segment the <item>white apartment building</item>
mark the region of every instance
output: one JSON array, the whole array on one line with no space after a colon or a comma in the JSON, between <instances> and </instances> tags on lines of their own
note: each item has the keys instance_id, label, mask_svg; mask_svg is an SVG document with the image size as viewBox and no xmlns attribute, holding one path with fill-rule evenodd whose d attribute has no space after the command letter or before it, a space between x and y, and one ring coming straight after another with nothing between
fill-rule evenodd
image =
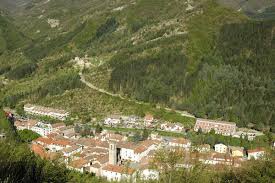
<instances>
[{"instance_id":1,"label":"white apartment building","mask_svg":"<svg viewBox=\"0 0 275 183\"><path fill-rule=\"evenodd\" d=\"M27 103L24 107L24 111L28 114L34 115L45 116L53 118L64 121L69 115L69 113L63 110L56 109L40 106L28 104Z\"/></svg>"},{"instance_id":2,"label":"white apartment building","mask_svg":"<svg viewBox=\"0 0 275 183\"><path fill-rule=\"evenodd\" d=\"M221 153L227 153L228 149L229 148L225 145L221 143L219 144L215 144L215 146L214 147L216 152Z\"/></svg>"},{"instance_id":3,"label":"white apartment building","mask_svg":"<svg viewBox=\"0 0 275 183\"><path fill-rule=\"evenodd\" d=\"M37 133L42 136L46 136L52 133L52 128L51 124L47 124L40 122L39 121L36 125L31 128L31 130Z\"/></svg>"}]
</instances>

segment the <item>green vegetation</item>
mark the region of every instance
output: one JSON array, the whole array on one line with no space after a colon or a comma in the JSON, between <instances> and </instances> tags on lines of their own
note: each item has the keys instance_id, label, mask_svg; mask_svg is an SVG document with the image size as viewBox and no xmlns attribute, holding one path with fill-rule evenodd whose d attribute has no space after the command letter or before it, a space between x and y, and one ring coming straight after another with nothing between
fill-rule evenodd
<instances>
[{"instance_id":1,"label":"green vegetation","mask_svg":"<svg viewBox=\"0 0 275 183\"><path fill-rule=\"evenodd\" d=\"M254 149L259 147L263 147L267 149L269 149L274 139L274 136L269 136L269 134L262 136L256 137L256 139L252 141L250 141L246 138L248 137L239 138L235 138L230 136L224 136L217 134L216 135L214 131L207 134L191 132L188 132L186 135L187 138L191 140L192 144L197 145L208 144L212 146L210 147L214 147L215 144L220 143L221 143L232 146L244 147L246 149Z\"/></svg>"},{"instance_id":2,"label":"green vegetation","mask_svg":"<svg viewBox=\"0 0 275 183\"><path fill-rule=\"evenodd\" d=\"M243 16L228 9L220 7L212 1L202 7L204 13L192 17L189 21L188 27L189 31L187 39L187 46L182 53L182 48L174 44L167 47L163 47L166 44L161 44L163 48L156 51L150 51L149 54L140 53L141 56L137 57L138 49L129 49L129 51L122 51L111 60L111 66L113 69L110 81L110 89L141 100L156 103L163 103L178 109L183 109L192 112L198 117L220 119L237 122L238 126L246 126L250 123L254 123L256 129L263 130L265 126L268 129L273 129L274 113L274 101L271 93L274 93L274 85L272 73L275 68L273 63L274 57L274 38L273 33L274 21L265 21L261 22L253 21L249 21Z\"/></svg>"},{"instance_id":3,"label":"green vegetation","mask_svg":"<svg viewBox=\"0 0 275 183\"><path fill-rule=\"evenodd\" d=\"M180 97L184 92L183 85L185 78L183 74L186 66L185 56L182 54L180 49L170 48L171 49L160 50L160 51L145 58L140 58L136 60L124 60L126 55L120 55L114 58L111 62L111 66L115 68L111 75L110 86L112 90L118 92L122 90L124 93L133 95L138 100L146 101L154 103L159 102L165 103L164 102L168 103L170 99L174 96Z\"/></svg>"},{"instance_id":4,"label":"green vegetation","mask_svg":"<svg viewBox=\"0 0 275 183\"><path fill-rule=\"evenodd\" d=\"M31 63L24 63L26 64L19 65L15 68L12 69L8 72L7 77L10 79L20 79L24 77L30 76L35 70L38 67L35 64Z\"/></svg>"},{"instance_id":5,"label":"green vegetation","mask_svg":"<svg viewBox=\"0 0 275 183\"><path fill-rule=\"evenodd\" d=\"M272 28L275 22L255 21L249 20L246 16L239 12L222 7L213 0L191 2L193 10L186 10L188 6L185 1L171 0L138 0L134 5L127 0L122 0L111 3L97 0L66 3L61 0L49 2L43 5L43 9L36 4L31 4L26 10L21 9L21 16L15 12L13 22L7 17L3 17L0 44L4 48L0 57L1 91L0 95L2 104L12 107L27 102L67 109L83 122L92 117L100 118L112 113L135 114L142 116L147 113L151 113L158 118L174 122L180 122L191 128L195 119L183 117L175 112L169 112L154 108L157 106L189 111L199 117L227 120L237 122L238 126L247 126L253 123L254 127L261 130L274 128L274 101L272 97L274 92L272 71L274 70L274 38ZM85 69L85 78L97 86L123 95L128 98L154 103L150 105L144 104L138 105L133 102L124 101L90 90L82 84L77 69L73 69L72 59L77 56L82 57L87 54L91 67ZM59 25L53 29L49 26L48 19L54 19L59 21ZM13 34L8 29L18 32ZM15 46L8 46L7 43ZM23 35L28 35L30 39Z\"/></svg>"},{"instance_id":6,"label":"green vegetation","mask_svg":"<svg viewBox=\"0 0 275 183\"><path fill-rule=\"evenodd\" d=\"M4 53L6 51L12 51L16 49L20 48L28 43L29 41L23 34L19 32L15 26L5 17L0 14L0 55Z\"/></svg>"},{"instance_id":7,"label":"green vegetation","mask_svg":"<svg viewBox=\"0 0 275 183\"><path fill-rule=\"evenodd\" d=\"M96 37L99 38L105 34L110 33L116 30L118 26L118 23L114 17L113 17L111 18L110 18L103 24L98 28L96 33Z\"/></svg>"},{"instance_id":8,"label":"green vegetation","mask_svg":"<svg viewBox=\"0 0 275 183\"><path fill-rule=\"evenodd\" d=\"M31 142L33 140L38 139L36 138L40 137L40 135L30 130L24 129L25 130L18 131L19 138L24 142Z\"/></svg>"},{"instance_id":9,"label":"green vegetation","mask_svg":"<svg viewBox=\"0 0 275 183\"><path fill-rule=\"evenodd\" d=\"M244 163L242 167L236 168L232 168L221 166L217 169L210 166L203 165L196 161L195 160L193 168L189 169L181 169L177 168L176 163L183 162L185 157L184 153L179 152L175 151L168 151L163 149L157 152L153 162L152 166L160 171L160 180L157 182L174 183L180 183L184 182L189 183L203 183L218 182L216 183L229 182L240 183L251 182L255 183L260 182L273 182L274 178L275 164L274 159L266 160L251 161Z\"/></svg>"}]
</instances>

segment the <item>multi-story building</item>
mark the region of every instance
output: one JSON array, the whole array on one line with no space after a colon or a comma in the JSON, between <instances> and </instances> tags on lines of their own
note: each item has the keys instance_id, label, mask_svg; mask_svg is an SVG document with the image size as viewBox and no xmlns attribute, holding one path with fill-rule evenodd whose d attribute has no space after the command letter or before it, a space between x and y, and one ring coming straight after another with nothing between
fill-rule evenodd
<instances>
[{"instance_id":1,"label":"multi-story building","mask_svg":"<svg viewBox=\"0 0 275 183\"><path fill-rule=\"evenodd\" d=\"M45 116L57 119L62 121L66 119L69 115L69 113L63 110L56 109L40 106L28 104L27 103L24 107L24 111L28 114L34 115Z\"/></svg>"},{"instance_id":2,"label":"multi-story building","mask_svg":"<svg viewBox=\"0 0 275 183\"><path fill-rule=\"evenodd\" d=\"M215 144L215 146L214 147L216 152L221 153L227 153L228 151L228 147L225 145L221 143L219 144Z\"/></svg>"},{"instance_id":3,"label":"multi-story building","mask_svg":"<svg viewBox=\"0 0 275 183\"><path fill-rule=\"evenodd\" d=\"M215 120L201 119L198 118L195 125L194 130L195 131L199 131L200 128L203 131L201 132L207 133L211 131L212 129L214 130L216 134L221 134L227 136L229 136L235 134L236 130L236 123L230 122L219 121Z\"/></svg>"},{"instance_id":4,"label":"multi-story building","mask_svg":"<svg viewBox=\"0 0 275 183\"><path fill-rule=\"evenodd\" d=\"M53 129L52 131L52 127L51 124L47 124L40 122L39 121L36 125L31 128L31 130L37 133L42 136L46 136L52 133Z\"/></svg>"}]
</instances>

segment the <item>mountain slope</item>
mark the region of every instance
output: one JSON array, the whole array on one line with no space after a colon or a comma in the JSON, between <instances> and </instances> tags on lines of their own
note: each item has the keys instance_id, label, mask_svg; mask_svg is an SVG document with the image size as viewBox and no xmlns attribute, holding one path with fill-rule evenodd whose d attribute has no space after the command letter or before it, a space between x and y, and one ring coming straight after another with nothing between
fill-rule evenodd
<instances>
[{"instance_id":1,"label":"mountain slope","mask_svg":"<svg viewBox=\"0 0 275 183\"><path fill-rule=\"evenodd\" d=\"M251 20L241 12L226 8L212 0L201 0L192 2L172 0L139 0L135 1L127 0L112 1L88 0L75 1L59 0L53 1L35 0L13 15L16 25L23 34L28 36L32 40L26 45L20 46L20 50L14 49L0 58L1 68L16 68L2 72L4 86L1 90L2 103L13 106L21 102L28 102L64 108L86 121L84 116L97 117L102 117L107 114L120 112L128 114L137 113L141 115L149 111L160 115L163 111L155 109L154 106L168 107L189 111L200 117L217 118L237 122L239 126L246 126L252 122L258 129L274 126L274 99L272 93L274 93L272 69L274 69L274 54L273 21L267 22L258 22ZM86 87L81 83L74 57L84 57L89 66L84 69L84 77L99 88L114 92L133 99L151 103L139 105L101 94ZM270 4L261 4L265 7ZM179 120L175 116L174 121Z\"/></svg>"}]
</instances>

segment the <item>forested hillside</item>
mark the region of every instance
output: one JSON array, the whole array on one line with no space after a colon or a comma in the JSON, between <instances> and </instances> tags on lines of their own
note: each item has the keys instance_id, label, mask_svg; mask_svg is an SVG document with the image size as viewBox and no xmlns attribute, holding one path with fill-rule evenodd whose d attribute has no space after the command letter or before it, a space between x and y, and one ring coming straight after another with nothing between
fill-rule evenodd
<instances>
[{"instance_id":1,"label":"forested hillside","mask_svg":"<svg viewBox=\"0 0 275 183\"><path fill-rule=\"evenodd\" d=\"M93 117L101 117L114 113L139 114L143 115L149 111L160 115L163 110L157 110L154 106L169 107L176 109L185 110L199 117L227 120L237 122L238 126L253 126L258 129L274 128L274 41L274 21L270 15L267 22L264 17L272 8L272 3L260 4L254 1L246 2L245 6L253 10L264 9L261 20L255 20L248 17L243 13L220 5L214 0L183 1L173 0L122 0L116 1L108 0L104 1L98 0L65 1L61 0L49 1L35 0L26 4L16 12L1 18L0 35L0 92L1 102L6 106L14 107L19 104L31 103L64 108L83 121ZM80 81L79 70L74 60L75 57L85 57L90 66L84 69L84 75L88 81L98 87L133 99L151 103L137 105L136 103L118 99L90 89Z\"/></svg>"},{"instance_id":2,"label":"forested hillside","mask_svg":"<svg viewBox=\"0 0 275 183\"><path fill-rule=\"evenodd\" d=\"M189 38L188 36L190 49L186 52L174 46L162 49L158 52L153 52L151 55L136 59L130 59L133 54L123 52L118 57L114 57L111 65L114 69L111 75L110 86L112 90L126 94L141 100L159 103L165 103L176 108L183 109L193 112L197 117L218 118L237 122L239 126L246 126L250 123L256 124L256 128L261 129L265 126L274 126L274 99L274 73L275 68L274 57L274 25L275 21L252 21L226 24L217 29L219 25L217 22L211 33L207 36L205 32L211 25L203 26L207 23L210 23L214 13L219 13L218 8L213 9L209 6L205 13L197 16L191 19ZM215 20L224 20L224 17L221 16Z\"/></svg>"}]
</instances>

